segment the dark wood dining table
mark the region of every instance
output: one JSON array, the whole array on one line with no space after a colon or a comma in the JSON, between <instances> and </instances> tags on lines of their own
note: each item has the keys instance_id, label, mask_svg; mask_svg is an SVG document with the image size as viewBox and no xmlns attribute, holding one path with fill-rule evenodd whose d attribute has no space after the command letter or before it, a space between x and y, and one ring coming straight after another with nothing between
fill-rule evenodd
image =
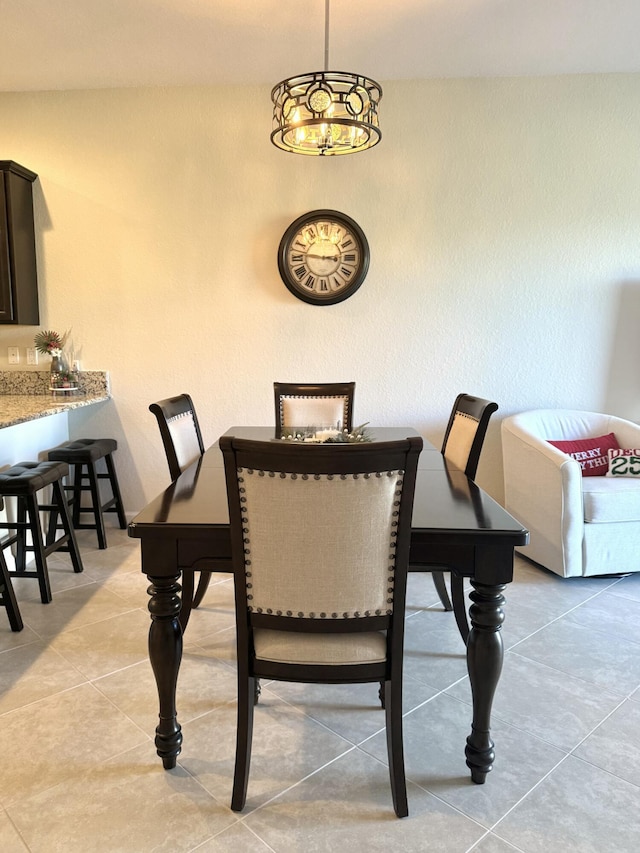
<instances>
[{"instance_id":1,"label":"dark wood dining table","mask_svg":"<svg viewBox=\"0 0 640 853\"><path fill-rule=\"evenodd\" d=\"M465 746L466 762L474 782L483 784L496 756L490 733L491 708L503 663L502 625L505 586L512 581L514 547L528 543L528 531L491 497L446 460L436 448L426 442L419 463L412 522L410 562L412 571L428 571L441 566L471 580L470 632L466 651L473 710L471 731ZM224 469L218 444L212 446L130 522L128 535L141 540L141 569L149 578L150 611L149 654L158 689L159 719L154 744L166 770L175 767L182 743L182 732L177 718L176 687L182 652L182 633L178 620L181 606L179 581L183 569L231 572L231 550ZM390 441L417 434L413 427L368 428L371 440ZM278 440L272 427L231 427L226 434L261 440Z\"/></svg>"}]
</instances>

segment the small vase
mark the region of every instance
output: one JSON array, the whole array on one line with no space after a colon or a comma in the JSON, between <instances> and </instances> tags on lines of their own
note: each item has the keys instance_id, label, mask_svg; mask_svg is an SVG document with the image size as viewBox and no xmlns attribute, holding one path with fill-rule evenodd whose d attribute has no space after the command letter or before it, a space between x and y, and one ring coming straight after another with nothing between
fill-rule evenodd
<instances>
[{"instance_id":1,"label":"small vase","mask_svg":"<svg viewBox=\"0 0 640 853\"><path fill-rule=\"evenodd\" d=\"M69 369L64 353L59 356L52 356L50 371L50 383L51 387L62 387L63 382L63 378L67 378Z\"/></svg>"}]
</instances>

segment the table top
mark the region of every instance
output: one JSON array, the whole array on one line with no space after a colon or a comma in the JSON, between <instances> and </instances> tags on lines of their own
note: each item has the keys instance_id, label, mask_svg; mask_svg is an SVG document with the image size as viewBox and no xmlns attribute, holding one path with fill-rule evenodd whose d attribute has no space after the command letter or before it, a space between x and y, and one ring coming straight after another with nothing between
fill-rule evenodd
<instances>
[{"instance_id":1,"label":"table top","mask_svg":"<svg viewBox=\"0 0 640 853\"><path fill-rule=\"evenodd\" d=\"M452 537L466 545L478 544L490 537L493 543L499 540L509 547L527 544L528 531L492 498L444 458L439 450L426 441L419 460L412 523L412 540L423 532L432 544L440 539L450 544ZM182 475L135 517L129 526L129 536L142 539L185 538L203 539L210 532L212 536L229 527L223 457L216 443L210 447L201 458L184 471ZM260 440L276 440L273 427L239 427L231 427L225 434ZM413 428L393 427L379 428L370 427L372 440L393 441L417 434Z\"/></svg>"}]
</instances>

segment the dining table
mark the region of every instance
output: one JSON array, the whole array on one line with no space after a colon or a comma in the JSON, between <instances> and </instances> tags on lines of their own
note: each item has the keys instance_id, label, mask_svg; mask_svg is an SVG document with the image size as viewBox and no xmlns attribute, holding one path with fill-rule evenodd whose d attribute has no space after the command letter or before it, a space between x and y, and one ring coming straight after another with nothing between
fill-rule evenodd
<instances>
[{"instance_id":1,"label":"dining table","mask_svg":"<svg viewBox=\"0 0 640 853\"><path fill-rule=\"evenodd\" d=\"M437 448L426 441L419 460L412 520L409 571L426 572L441 568L469 579L471 588L469 614L470 630L465 653L472 697L472 725L465 747L465 757L474 783L483 784L494 763L495 751L490 729L492 703L502 670L503 650L501 631L504 618L504 590L513 578L514 547L528 544L528 531L476 483L448 461ZM223 456L216 442L132 520L128 528L129 536L141 540L141 571L147 575L150 613L149 654L158 690L159 720L155 737L155 747L165 769L175 768L183 737L177 714L177 683L182 654L182 631L178 619L181 607L181 572L188 570L232 573L231 544ZM367 441L393 441L419 434L412 427L366 427ZM234 426L225 433L242 438L270 441L284 440L272 427Z\"/></svg>"}]
</instances>

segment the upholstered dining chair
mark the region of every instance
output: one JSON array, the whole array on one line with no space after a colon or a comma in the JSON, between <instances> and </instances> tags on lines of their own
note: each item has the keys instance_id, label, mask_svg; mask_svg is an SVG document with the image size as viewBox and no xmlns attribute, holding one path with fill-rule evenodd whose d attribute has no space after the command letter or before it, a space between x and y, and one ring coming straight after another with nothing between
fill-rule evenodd
<instances>
[{"instance_id":1,"label":"upholstered dining chair","mask_svg":"<svg viewBox=\"0 0 640 853\"><path fill-rule=\"evenodd\" d=\"M353 406L356 382L310 384L306 383L292 383L274 382L274 393L276 428L279 431L287 427L299 427L328 425L335 426L339 423L342 429L353 430Z\"/></svg>"},{"instance_id":2,"label":"upholstered dining chair","mask_svg":"<svg viewBox=\"0 0 640 853\"><path fill-rule=\"evenodd\" d=\"M318 445L250 441L222 435L219 442L224 457L236 591L238 707L236 754L231 809L241 812L246 802L253 727L255 683L257 678L314 683L383 682L390 779L394 809L399 818L408 814L402 735L402 683L404 612L412 510L418 457L423 439L414 436L398 442Z\"/></svg>"},{"instance_id":3,"label":"upholstered dining chair","mask_svg":"<svg viewBox=\"0 0 640 853\"><path fill-rule=\"evenodd\" d=\"M184 470L204 453L204 446L196 412L192 399L189 394L182 394L175 397L165 399L149 405L149 410L156 416L172 482L176 480ZM194 571L186 570L182 572L182 605L179 620L183 631L185 630L193 607L198 607L208 587L211 575L210 571L201 571L197 589L194 596Z\"/></svg>"},{"instance_id":4,"label":"upholstered dining chair","mask_svg":"<svg viewBox=\"0 0 640 853\"><path fill-rule=\"evenodd\" d=\"M444 437L441 452L445 458L462 471L471 479L475 478L480 457L490 418L499 407L496 403L461 392L457 397L454 403ZM460 633L466 644L469 633L469 627L464 594L463 577L451 574L451 598L450 600L445 585L444 571L434 570L432 574L434 584L445 610L453 610Z\"/></svg>"}]
</instances>

